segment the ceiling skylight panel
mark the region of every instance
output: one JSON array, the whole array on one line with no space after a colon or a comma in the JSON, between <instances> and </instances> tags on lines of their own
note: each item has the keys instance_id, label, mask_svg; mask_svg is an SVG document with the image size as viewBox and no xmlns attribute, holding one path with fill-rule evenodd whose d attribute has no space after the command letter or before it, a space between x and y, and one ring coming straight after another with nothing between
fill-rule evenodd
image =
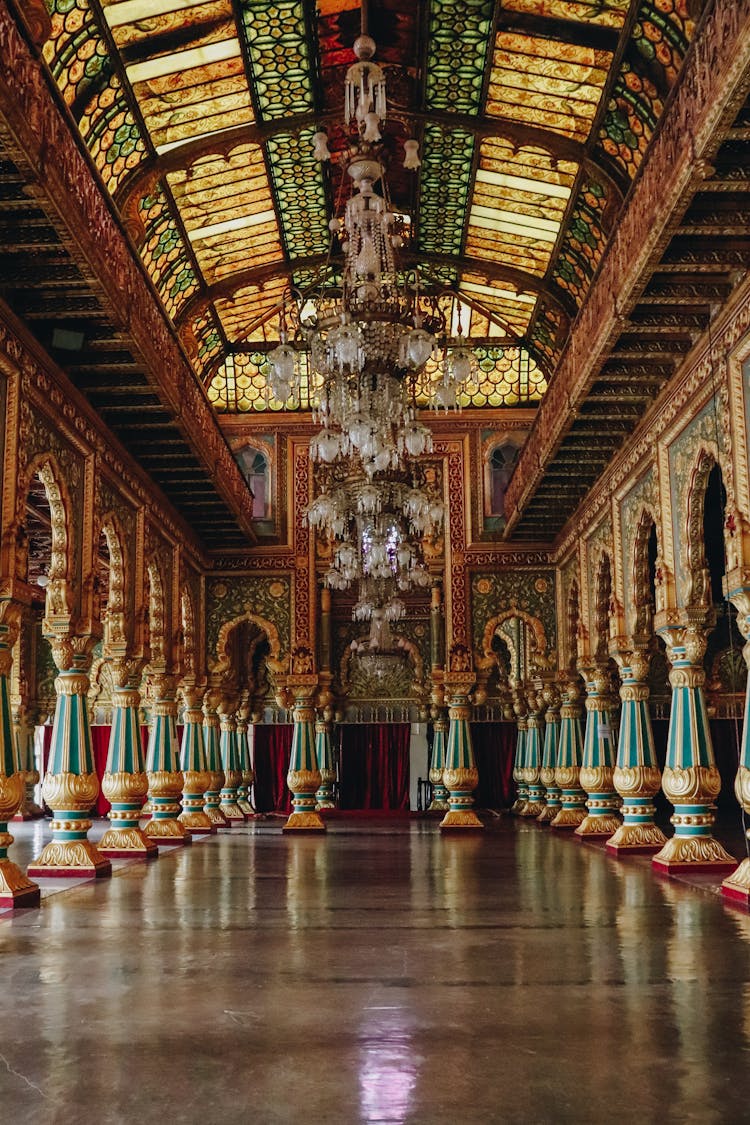
<instances>
[{"instance_id":1,"label":"ceiling skylight panel","mask_svg":"<svg viewBox=\"0 0 750 1125\"><path fill-rule=\"evenodd\" d=\"M503 9L535 16L597 24L618 29L622 26L630 4L630 0L503 0Z\"/></svg>"},{"instance_id":2,"label":"ceiling skylight panel","mask_svg":"<svg viewBox=\"0 0 750 1125\"><path fill-rule=\"evenodd\" d=\"M599 102L611 59L611 53L547 38L527 36L501 31L497 34L487 98L487 113L491 116L500 116L557 132L583 141L587 139Z\"/></svg>"},{"instance_id":3,"label":"ceiling skylight panel","mask_svg":"<svg viewBox=\"0 0 750 1125\"><path fill-rule=\"evenodd\" d=\"M228 60L238 58L240 54L240 46L236 36L221 41L171 53L126 66L126 72L132 84L147 81Z\"/></svg>"},{"instance_id":4,"label":"ceiling skylight panel","mask_svg":"<svg viewBox=\"0 0 750 1125\"><path fill-rule=\"evenodd\" d=\"M148 19L170 13L183 13L190 9L205 6L206 0L113 0L103 0L104 15L110 28L116 28L126 24L141 22Z\"/></svg>"}]
</instances>

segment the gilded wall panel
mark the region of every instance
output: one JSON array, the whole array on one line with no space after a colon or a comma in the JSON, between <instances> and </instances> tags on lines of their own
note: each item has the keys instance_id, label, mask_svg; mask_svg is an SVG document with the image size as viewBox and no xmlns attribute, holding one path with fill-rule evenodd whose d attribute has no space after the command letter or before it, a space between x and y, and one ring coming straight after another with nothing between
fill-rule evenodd
<instances>
[{"instance_id":1,"label":"gilded wall panel","mask_svg":"<svg viewBox=\"0 0 750 1125\"><path fill-rule=\"evenodd\" d=\"M688 423L671 443L668 450L669 466L669 487L673 524L672 529L675 546L674 563L677 601L680 606L684 606L689 595L689 575L687 567L687 556L688 502L693 474L700 451L705 450L718 459L721 442L721 429L717 413L718 405L715 398L711 398L705 405Z\"/></svg>"},{"instance_id":2,"label":"gilded wall panel","mask_svg":"<svg viewBox=\"0 0 750 1125\"><path fill-rule=\"evenodd\" d=\"M620 505L622 532L623 598L626 630L631 634L636 628L636 595L634 577L636 538L644 510L648 511L656 523L660 546L658 485L653 465L632 487L621 500Z\"/></svg>"},{"instance_id":3,"label":"gilded wall panel","mask_svg":"<svg viewBox=\"0 0 750 1125\"><path fill-rule=\"evenodd\" d=\"M603 555L608 555L611 563L613 554L613 532L611 514L608 510L605 516L585 541L585 570L584 579L588 593L587 603L589 608L588 619L584 622L590 639L596 635L596 624L594 619L597 611L598 593L597 587L600 565Z\"/></svg>"},{"instance_id":4,"label":"gilded wall panel","mask_svg":"<svg viewBox=\"0 0 750 1125\"><path fill-rule=\"evenodd\" d=\"M290 579L288 575L246 575L227 577L211 577L206 582L206 647L209 669L216 659L216 652L221 626L246 614L251 613L272 623L278 632L281 647L280 659L285 660L289 654L291 634L292 604Z\"/></svg>"},{"instance_id":5,"label":"gilded wall panel","mask_svg":"<svg viewBox=\"0 0 750 1125\"><path fill-rule=\"evenodd\" d=\"M393 672L379 679L368 675L356 656L350 654L352 641L368 641L369 625L347 619L337 619L334 623L332 661L337 687L346 691L348 703L356 705L363 702L396 700L400 702L419 698L430 669L430 622L428 613L409 615L392 626L392 634L397 647L405 653L400 661L393 661ZM401 637L412 647L410 656L399 644Z\"/></svg>"},{"instance_id":6,"label":"gilded wall panel","mask_svg":"<svg viewBox=\"0 0 750 1125\"><path fill-rule=\"evenodd\" d=\"M544 627L549 651L557 648L557 634L554 572L550 567L531 570L521 569L494 571L477 571L472 575L471 588L471 601L472 637L474 648L481 652L485 629L491 619L511 608L515 608L539 619Z\"/></svg>"}]
</instances>

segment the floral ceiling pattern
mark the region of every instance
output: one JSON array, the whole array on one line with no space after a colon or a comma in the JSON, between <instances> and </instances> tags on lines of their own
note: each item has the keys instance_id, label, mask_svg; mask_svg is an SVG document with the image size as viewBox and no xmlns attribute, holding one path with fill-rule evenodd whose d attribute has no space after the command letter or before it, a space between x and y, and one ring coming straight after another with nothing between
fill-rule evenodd
<instances>
[{"instance_id":1,"label":"floral ceiling pattern","mask_svg":"<svg viewBox=\"0 0 750 1125\"><path fill-rule=\"evenodd\" d=\"M464 398L466 407L539 402L601 260L624 197L640 166L692 40L699 3L687 0L440 0L408 5L395 0L370 0L368 23L387 77L390 111L385 134L392 205L402 215L408 268L419 267L425 292L449 292L479 359L478 376ZM280 306L290 285L303 290L319 281L330 257L328 224L339 188L339 171L312 159L312 134L324 127L334 156L347 145L340 122L342 82L360 26L360 4L346 0L47 0L53 24L44 57L107 190L111 193L152 282L217 410L280 409L265 395L265 353L278 339ZM402 168L404 140L417 138L423 163L416 174Z\"/></svg>"}]
</instances>

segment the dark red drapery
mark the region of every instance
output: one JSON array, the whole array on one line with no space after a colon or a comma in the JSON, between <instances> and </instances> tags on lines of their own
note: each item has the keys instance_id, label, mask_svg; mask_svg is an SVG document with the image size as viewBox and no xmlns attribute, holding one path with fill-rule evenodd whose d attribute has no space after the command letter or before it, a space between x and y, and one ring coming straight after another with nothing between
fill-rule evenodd
<instances>
[{"instance_id":1,"label":"dark red drapery","mask_svg":"<svg viewBox=\"0 0 750 1125\"><path fill-rule=\"evenodd\" d=\"M512 778L513 763L517 739L517 728L515 722L494 722L492 723L471 723L471 731L473 748L479 779L475 797L477 806L484 808L500 808L510 806L515 798L515 788Z\"/></svg>"},{"instance_id":2,"label":"dark red drapery","mask_svg":"<svg viewBox=\"0 0 750 1125\"><path fill-rule=\"evenodd\" d=\"M254 725L254 804L257 812L291 812L291 794L287 787L286 778L289 766L293 729L292 725Z\"/></svg>"},{"instance_id":3,"label":"dark red drapery","mask_svg":"<svg viewBox=\"0 0 750 1125\"><path fill-rule=\"evenodd\" d=\"M340 780L340 808L345 809L374 809L409 810L409 752L411 729L410 724L344 724L341 729Z\"/></svg>"}]
</instances>

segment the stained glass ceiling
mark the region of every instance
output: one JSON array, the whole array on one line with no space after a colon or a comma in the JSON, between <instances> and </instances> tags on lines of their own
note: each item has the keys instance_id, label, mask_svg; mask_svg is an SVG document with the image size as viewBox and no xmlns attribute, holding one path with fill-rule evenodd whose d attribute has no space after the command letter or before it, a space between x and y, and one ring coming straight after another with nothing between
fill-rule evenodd
<instances>
[{"instance_id":1,"label":"stained glass ceiling","mask_svg":"<svg viewBox=\"0 0 750 1125\"><path fill-rule=\"evenodd\" d=\"M694 33L687 0L444 0L407 4L399 0L370 0L368 28L378 43L377 61L386 69L390 110L385 140L390 159L388 177L394 209L404 216L406 268L419 267L425 288L451 292L476 350L481 378L468 396L467 407L539 401L600 261L623 199L636 175ZM339 170L313 161L312 134L324 127L334 155L347 144L340 125L343 78L359 28L359 3L343 0L47 0L53 26L44 57L199 376L218 410L275 409L263 393L264 354L278 338L278 308L290 283L303 289L318 279L329 255L328 223L339 187ZM417 137L423 163L417 174L403 170L403 141Z\"/></svg>"}]
</instances>

